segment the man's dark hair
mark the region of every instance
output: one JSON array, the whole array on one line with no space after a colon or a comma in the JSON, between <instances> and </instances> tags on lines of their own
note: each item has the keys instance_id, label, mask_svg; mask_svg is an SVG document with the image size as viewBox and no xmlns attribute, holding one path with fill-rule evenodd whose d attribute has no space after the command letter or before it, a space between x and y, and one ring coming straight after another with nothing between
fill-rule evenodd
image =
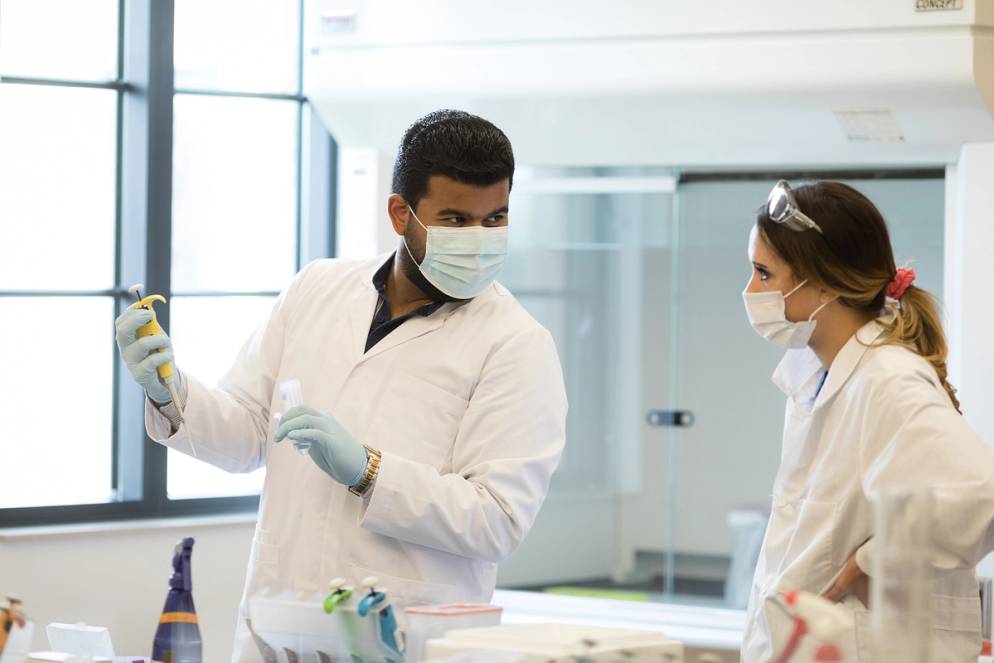
<instances>
[{"instance_id":1,"label":"man's dark hair","mask_svg":"<svg viewBox=\"0 0 994 663\"><path fill-rule=\"evenodd\" d=\"M477 186L489 186L506 179L513 182L514 160L511 143L503 132L487 120L462 111L452 110L438 110L416 121L406 132L400 145L393 173L393 192L402 195L413 208L427 192L429 178L434 175L441 175L465 184Z\"/></svg>"}]
</instances>

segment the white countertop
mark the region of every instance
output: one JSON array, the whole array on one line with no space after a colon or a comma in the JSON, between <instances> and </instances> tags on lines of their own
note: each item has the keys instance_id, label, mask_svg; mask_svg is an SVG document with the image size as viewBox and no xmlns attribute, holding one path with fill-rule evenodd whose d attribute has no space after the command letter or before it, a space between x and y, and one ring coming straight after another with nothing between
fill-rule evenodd
<instances>
[{"instance_id":1,"label":"white countertop","mask_svg":"<svg viewBox=\"0 0 994 663\"><path fill-rule=\"evenodd\" d=\"M492 603L504 607L503 624L533 623L562 623L635 629L659 632L694 649L711 649L737 652L741 645L745 624L745 611L713 607L706 607L657 602L634 602L595 598L578 597L505 590L497 590Z\"/></svg>"}]
</instances>

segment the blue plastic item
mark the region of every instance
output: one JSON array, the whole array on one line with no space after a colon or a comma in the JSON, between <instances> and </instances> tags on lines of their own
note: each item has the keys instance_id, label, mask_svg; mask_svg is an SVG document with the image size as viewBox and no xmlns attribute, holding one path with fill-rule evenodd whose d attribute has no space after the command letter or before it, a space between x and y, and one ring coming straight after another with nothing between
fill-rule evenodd
<instances>
[{"instance_id":1,"label":"blue plastic item","mask_svg":"<svg viewBox=\"0 0 994 663\"><path fill-rule=\"evenodd\" d=\"M405 658L397 639L398 626L395 613L392 606L387 601L386 593L375 589L369 579L366 583L370 591L360 600L357 610L360 617L370 617L376 620L375 625L377 642L387 663L404 663Z\"/></svg>"}]
</instances>

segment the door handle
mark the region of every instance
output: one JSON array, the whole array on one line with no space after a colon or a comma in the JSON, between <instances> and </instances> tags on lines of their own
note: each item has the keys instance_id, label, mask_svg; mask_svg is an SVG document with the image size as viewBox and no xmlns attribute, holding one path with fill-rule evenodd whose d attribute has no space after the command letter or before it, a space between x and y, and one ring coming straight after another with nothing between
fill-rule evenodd
<instances>
[{"instance_id":1,"label":"door handle","mask_svg":"<svg viewBox=\"0 0 994 663\"><path fill-rule=\"evenodd\" d=\"M649 425L653 427L683 427L688 428L694 425L695 421L695 416L693 412L686 410L653 410L648 413L646 418Z\"/></svg>"}]
</instances>

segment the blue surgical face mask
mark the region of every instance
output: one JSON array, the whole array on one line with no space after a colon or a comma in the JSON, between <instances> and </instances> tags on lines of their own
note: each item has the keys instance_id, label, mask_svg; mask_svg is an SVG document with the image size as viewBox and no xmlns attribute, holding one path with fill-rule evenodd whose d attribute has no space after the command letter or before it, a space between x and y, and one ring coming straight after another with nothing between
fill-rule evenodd
<instances>
[{"instance_id":1,"label":"blue surgical face mask","mask_svg":"<svg viewBox=\"0 0 994 663\"><path fill-rule=\"evenodd\" d=\"M508 235L506 226L489 228L480 226L457 228L425 226L409 206L413 218L426 230L427 240L424 260L419 265L411 252L405 238L404 243L408 253L428 282L444 294L455 299L470 299L477 296L492 284L504 264L507 253Z\"/></svg>"}]
</instances>

